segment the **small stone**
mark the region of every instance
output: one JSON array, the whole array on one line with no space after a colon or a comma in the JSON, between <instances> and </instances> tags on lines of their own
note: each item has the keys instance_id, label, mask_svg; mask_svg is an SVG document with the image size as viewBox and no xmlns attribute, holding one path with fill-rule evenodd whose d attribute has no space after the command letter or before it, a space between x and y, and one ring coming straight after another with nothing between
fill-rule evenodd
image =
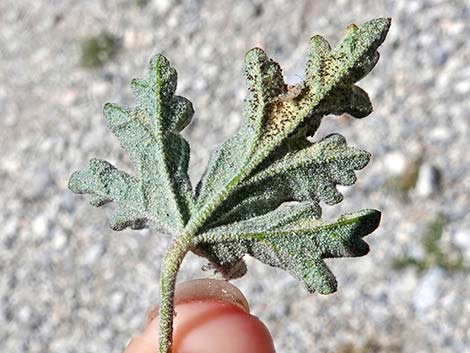
<instances>
[{"instance_id":1,"label":"small stone","mask_svg":"<svg viewBox=\"0 0 470 353\"><path fill-rule=\"evenodd\" d=\"M408 2L407 3L407 13L411 14L413 13L417 13L422 7L423 6L422 1L410 1Z\"/></svg>"},{"instance_id":2,"label":"small stone","mask_svg":"<svg viewBox=\"0 0 470 353\"><path fill-rule=\"evenodd\" d=\"M134 48L139 42L137 41L141 38L139 38L139 33L134 29L128 29L124 32L123 39L123 46L126 48Z\"/></svg>"},{"instance_id":3,"label":"small stone","mask_svg":"<svg viewBox=\"0 0 470 353\"><path fill-rule=\"evenodd\" d=\"M194 86L195 90L202 91L206 91L207 87L207 81L203 79L199 79L194 82Z\"/></svg>"},{"instance_id":4,"label":"small stone","mask_svg":"<svg viewBox=\"0 0 470 353\"><path fill-rule=\"evenodd\" d=\"M423 164L420 169L416 186L416 191L419 196L427 197L430 196L438 191L440 187L441 175L440 171L435 167L431 165L427 164Z\"/></svg>"},{"instance_id":5,"label":"small stone","mask_svg":"<svg viewBox=\"0 0 470 353\"><path fill-rule=\"evenodd\" d=\"M125 297L123 293L121 292L116 292L114 293L113 293L110 299L110 308L113 313L117 313L120 312L123 306Z\"/></svg>"},{"instance_id":6,"label":"small stone","mask_svg":"<svg viewBox=\"0 0 470 353\"><path fill-rule=\"evenodd\" d=\"M19 321L23 323L27 323L30 320L32 312L30 307L28 306L22 306L18 311L18 317Z\"/></svg>"},{"instance_id":7,"label":"small stone","mask_svg":"<svg viewBox=\"0 0 470 353\"><path fill-rule=\"evenodd\" d=\"M439 283L443 276L443 271L438 268L430 268L426 273L421 279L418 283L412 300L413 305L418 312L423 314L435 303L438 298Z\"/></svg>"},{"instance_id":8,"label":"small stone","mask_svg":"<svg viewBox=\"0 0 470 353\"><path fill-rule=\"evenodd\" d=\"M6 88L2 86L0 86L0 113L3 114L7 111L7 105L8 99L7 95Z\"/></svg>"},{"instance_id":9,"label":"small stone","mask_svg":"<svg viewBox=\"0 0 470 353\"><path fill-rule=\"evenodd\" d=\"M470 231L468 230L460 230L456 232L454 236L454 240L455 244L463 249L469 249L470 251Z\"/></svg>"},{"instance_id":10,"label":"small stone","mask_svg":"<svg viewBox=\"0 0 470 353\"><path fill-rule=\"evenodd\" d=\"M403 174L407 168L408 164L406 159L404 155L398 152L393 152L386 155L384 160L385 166L386 167L390 174L398 176L399 175Z\"/></svg>"},{"instance_id":11,"label":"small stone","mask_svg":"<svg viewBox=\"0 0 470 353\"><path fill-rule=\"evenodd\" d=\"M45 216L41 215L39 215L33 220L32 225L32 230L36 237L41 238L45 237L47 233L48 227L48 220Z\"/></svg>"},{"instance_id":12,"label":"small stone","mask_svg":"<svg viewBox=\"0 0 470 353\"><path fill-rule=\"evenodd\" d=\"M198 53L201 58L204 59L209 59L212 55L213 57L214 47L211 45L205 45L201 47Z\"/></svg>"},{"instance_id":13,"label":"small stone","mask_svg":"<svg viewBox=\"0 0 470 353\"><path fill-rule=\"evenodd\" d=\"M103 81L99 82L95 82L91 87L91 91L94 96L100 96L104 95L107 91L108 90L108 86L107 82Z\"/></svg>"},{"instance_id":14,"label":"small stone","mask_svg":"<svg viewBox=\"0 0 470 353\"><path fill-rule=\"evenodd\" d=\"M459 94L466 95L470 92L470 83L466 80L461 80L461 81L456 83L454 87L455 91Z\"/></svg>"},{"instance_id":15,"label":"small stone","mask_svg":"<svg viewBox=\"0 0 470 353\"><path fill-rule=\"evenodd\" d=\"M101 255L102 255L106 252L106 248L104 244L98 243L89 248L85 255L84 255L82 263L85 265L91 265L95 263Z\"/></svg>"},{"instance_id":16,"label":"small stone","mask_svg":"<svg viewBox=\"0 0 470 353\"><path fill-rule=\"evenodd\" d=\"M13 218L7 218L4 224L3 225L3 232L5 236L10 237L8 236L13 236L17 233L18 229L18 220L19 219L11 217Z\"/></svg>"},{"instance_id":17,"label":"small stone","mask_svg":"<svg viewBox=\"0 0 470 353\"><path fill-rule=\"evenodd\" d=\"M429 131L429 138L436 141L437 142L445 141L449 140L452 136L452 132L447 128L442 126L438 126Z\"/></svg>"},{"instance_id":18,"label":"small stone","mask_svg":"<svg viewBox=\"0 0 470 353\"><path fill-rule=\"evenodd\" d=\"M74 105L78 98L78 92L75 90L73 90L69 89L62 93L62 102L65 106L69 106Z\"/></svg>"},{"instance_id":19,"label":"small stone","mask_svg":"<svg viewBox=\"0 0 470 353\"><path fill-rule=\"evenodd\" d=\"M154 1L152 4L153 6L159 14L165 14L170 9L173 4L171 0L157 0L159 1Z\"/></svg>"},{"instance_id":20,"label":"small stone","mask_svg":"<svg viewBox=\"0 0 470 353\"><path fill-rule=\"evenodd\" d=\"M52 243L52 247L56 250L61 250L66 246L67 242L67 237L63 231L59 230L57 231L55 231L53 236Z\"/></svg>"}]
</instances>

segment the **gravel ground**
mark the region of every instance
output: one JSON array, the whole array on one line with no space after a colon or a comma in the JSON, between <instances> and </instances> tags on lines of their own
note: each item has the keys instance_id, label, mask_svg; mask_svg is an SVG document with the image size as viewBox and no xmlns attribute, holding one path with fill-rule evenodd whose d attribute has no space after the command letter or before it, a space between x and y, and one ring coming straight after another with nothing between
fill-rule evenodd
<instances>
[{"instance_id":1,"label":"gravel ground","mask_svg":"<svg viewBox=\"0 0 470 353\"><path fill-rule=\"evenodd\" d=\"M131 336L142 327L144 313L158 298L159 263L168 240L149 230L112 232L106 221L112 206L96 210L66 188L72 170L83 168L93 155L129 170L130 164L105 124L101 111L105 101L131 103L129 79L142 75L149 57L162 51L179 70L179 93L191 99L196 109L194 121L185 133L192 146L191 176L195 181L202 172L210 152L238 127L245 89L242 74L243 55L251 46L263 46L284 68L287 81L293 83L301 79L309 36L319 32L333 42L339 39L345 26L379 16L392 16L393 24L376 70L360 84L368 91L376 107L373 116L357 122L346 118L326 118L317 136L339 131L352 144L373 152L373 159L354 187L345 189L345 202L325 210L327 217L358 208L374 207L383 210L383 225L368 239L373 251L365 258L328 261L339 280L339 291L331 296L310 295L289 275L249 259L249 275L235 282L249 298L253 313L263 319L273 334L278 352L358 352L470 353L470 283L468 270L453 270L432 262L420 272L410 267L399 271L392 266L394 258L410 254L419 257L426 256L420 241L426 225L441 213L448 219L438 245L448 258L463 256L463 267L470 267L470 156L469 152L470 85L469 7L466 1L423 0L353 1L237 1L155 0L139 6L138 1L4 0L0 2L0 197L2 201L0 241L0 351L9 353L58 352L120 352ZM118 54L97 70L80 67L81 41L106 29L121 40ZM213 275L200 270L205 262L191 255L184 263L179 280ZM413 173L419 171L417 183L406 186L407 192L389 186Z\"/></svg>"}]
</instances>

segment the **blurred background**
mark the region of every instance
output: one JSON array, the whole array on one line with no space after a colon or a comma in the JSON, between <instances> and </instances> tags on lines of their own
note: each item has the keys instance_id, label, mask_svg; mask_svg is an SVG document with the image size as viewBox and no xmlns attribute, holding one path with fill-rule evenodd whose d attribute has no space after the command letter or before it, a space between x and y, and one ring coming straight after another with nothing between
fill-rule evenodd
<instances>
[{"instance_id":1,"label":"blurred background","mask_svg":"<svg viewBox=\"0 0 470 353\"><path fill-rule=\"evenodd\" d=\"M142 328L145 311L158 300L160 261L169 239L151 230L112 232L107 224L113 205L95 209L87 204L88 197L75 196L66 187L71 171L83 168L92 156L106 159L119 167L132 171L129 161L101 115L105 101L133 104L128 81L144 74L150 56L164 52L179 72L178 93L191 99L197 112L185 135L192 145L191 176L195 184L203 171L211 151L238 128L246 92L242 72L244 53L253 46L261 46L283 67L287 83L302 81L309 36L321 33L333 44L343 36L345 26L383 15L394 18L377 67L359 84L369 93L376 111L363 121L346 117L325 117L316 139L335 131L344 135L350 144L373 152L371 164L359 174L356 186L341 189L346 199L339 205L323 208L326 218L361 208L378 208L384 213L381 227L367 239L372 251L365 258L328 260L340 284L336 295L308 294L292 276L248 258L249 274L235 283L246 294L254 313L271 329L278 352L387 353L470 353L470 137L470 46L468 41L470 17L469 1L420 0L238 1L166 0L76 1L68 0L30 1L0 0L0 8L0 288L0 351L10 353L121 352L131 336ZM215 275L202 269L206 262L192 255L185 260L179 280Z\"/></svg>"}]
</instances>

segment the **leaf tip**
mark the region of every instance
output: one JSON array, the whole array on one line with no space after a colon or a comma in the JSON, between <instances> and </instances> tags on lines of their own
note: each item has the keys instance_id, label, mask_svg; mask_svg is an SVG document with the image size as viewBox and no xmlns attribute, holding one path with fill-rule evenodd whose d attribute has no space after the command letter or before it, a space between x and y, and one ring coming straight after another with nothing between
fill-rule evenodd
<instances>
[{"instance_id":1,"label":"leaf tip","mask_svg":"<svg viewBox=\"0 0 470 353\"><path fill-rule=\"evenodd\" d=\"M258 47L253 47L246 52L245 57L246 60L252 60L261 56L266 56L266 54L264 50L262 48Z\"/></svg>"},{"instance_id":2,"label":"leaf tip","mask_svg":"<svg viewBox=\"0 0 470 353\"><path fill-rule=\"evenodd\" d=\"M380 224L381 218L381 212L377 210L373 209L367 209L363 211L363 215L361 217L360 215L361 222L360 222L362 237L363 237L371 233L377 229Z\"/></svg>"},{"instance_id":3,"label":"leaf tip","mask_svg":"<svg viewBox=\"0 0 470 353\"><path fill-rule=\"evenodd\" d=\"M150 59L149 66L152 68L159 65L169 65L169 61L163 54L159 53L155 55Z\"/></svg>"},{"instance_id":4,"label":"leaf tip","mask_svg":"<svg viewBox=\"0 0 470 353\"><path fill-rule=\"evenodd\" d=\"M311 48L314 54L322 56L326 56L331 50L331 47L328 41L322 36L317 34L318 35L313 35L310 39Z\"/></svg>"},{"instance_id":5,"label":"leaf tip","mask_svg":"<svg viewBox=\"0 0 470 353\"><path fill-rule=\"evenodd\" d=\"M361 27L369 33L371 37L375 37L374 41L378 47L384 40L387 34L391 25L391 21L392 21L391 17L380 17L382 18L377 18L369 21L365 23Z\"/></svg>"}]
</instances>

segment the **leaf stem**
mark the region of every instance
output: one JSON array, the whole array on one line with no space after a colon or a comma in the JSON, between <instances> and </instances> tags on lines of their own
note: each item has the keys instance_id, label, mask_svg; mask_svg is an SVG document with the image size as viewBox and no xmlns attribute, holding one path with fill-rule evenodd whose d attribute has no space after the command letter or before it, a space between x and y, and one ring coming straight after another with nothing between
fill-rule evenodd
<instances>
[{"instance_id":1,"label":"leaf stem","mask_svg":"<svg viewBox=\"0 0 470 353\"><path fill-rule=\"evenodd\" d=\"M176 279L180 266L185 256L192 246L192 233L184 233L179 237L174 239L170 244L165 254L162 264L160 282L160 297L159 320L159 344L158 353L171 353L173 327L174 309L174 299Z\"/></svg>"}]
</instances>

